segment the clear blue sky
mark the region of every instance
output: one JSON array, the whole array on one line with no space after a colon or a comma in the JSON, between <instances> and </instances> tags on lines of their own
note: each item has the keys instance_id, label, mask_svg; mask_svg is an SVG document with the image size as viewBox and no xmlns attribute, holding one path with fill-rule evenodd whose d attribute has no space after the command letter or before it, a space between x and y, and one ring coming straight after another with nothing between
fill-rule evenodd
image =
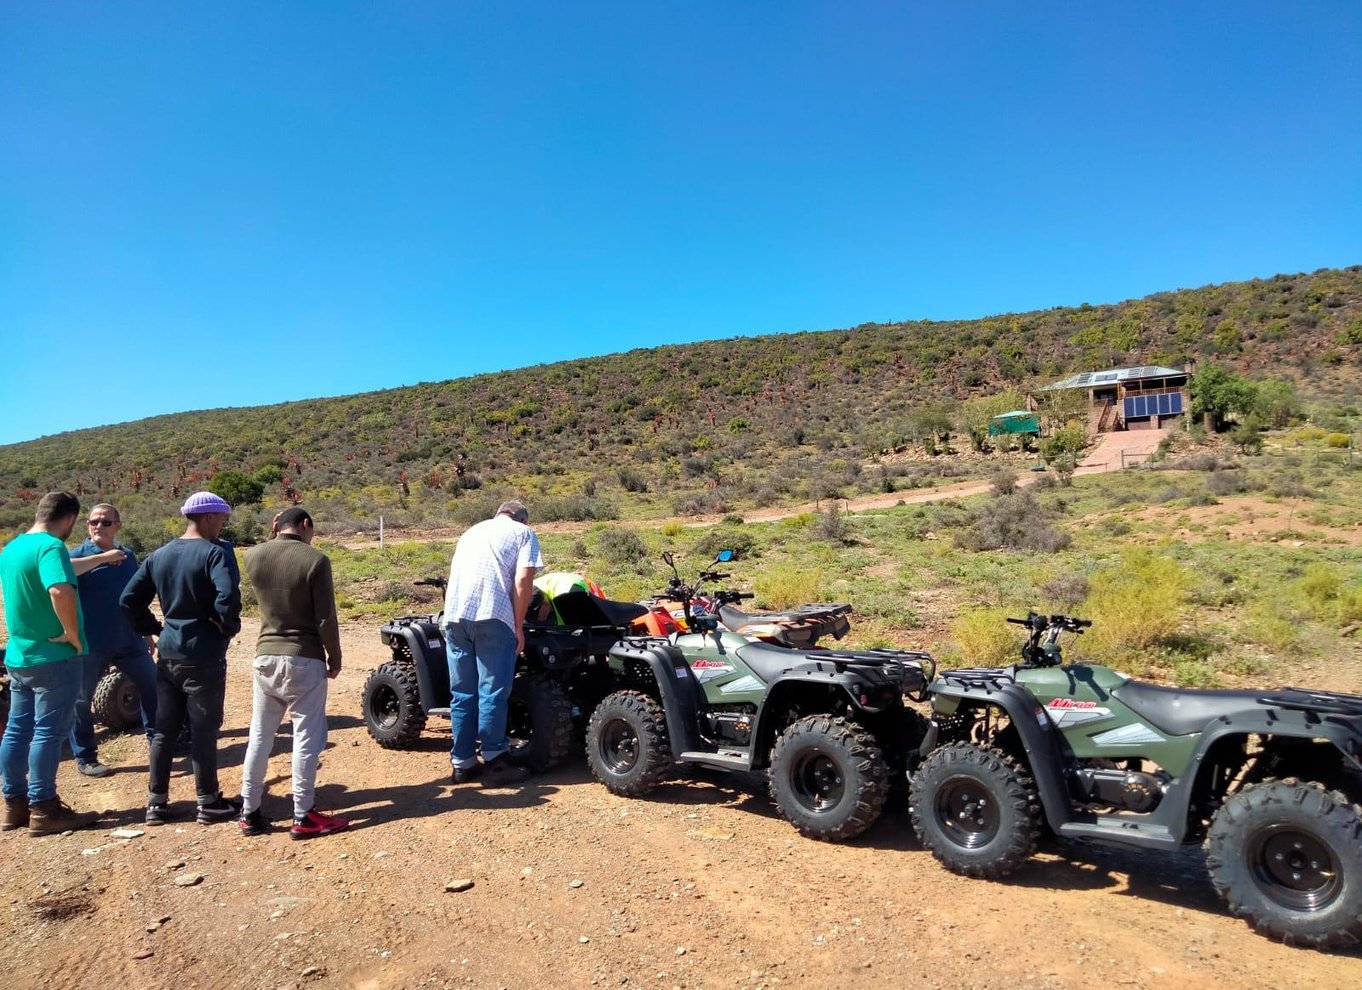
<instances>
[{"instance_id":1,"label":"clear blue sky","mask_svg":"<svg viewBox=\"0 0 1362 990\"><path fill-rule=\"evenodd\" d=\"M18 0L0 6L0 443L172 411L340 394L679 341L920 318L943 319L1128 298L1166 289L1362 263L1362 3L732 3L706 2L78 3Z\"/></svg>"}]
</instances>

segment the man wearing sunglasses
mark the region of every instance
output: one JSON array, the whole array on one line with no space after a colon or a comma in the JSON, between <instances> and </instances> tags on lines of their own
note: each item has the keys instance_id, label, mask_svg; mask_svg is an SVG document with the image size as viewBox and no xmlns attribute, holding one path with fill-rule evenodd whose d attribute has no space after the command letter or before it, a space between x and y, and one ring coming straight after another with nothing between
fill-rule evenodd
<instances>
[{"instance_id":1,"label":"man wearing sunglasses","mask_svg":"<svg viewBox=\"0 0 1362 990\"><path fill-rule=\"evenodd\" d=\"M100 679L110 664L127 675L138 689L145 733L150 737L156 722L156 675L151 653L153 638L138 635L119 605L120 596L139 567L134 552L116 541L122 526L119 512L112 504L100 503L90 508L86 522L87 538L70 553L86 630L86 654L70 743L79 773L96 778L110 773L109 767L99 762L91 702Z\"/></svg>"}]
</instances>

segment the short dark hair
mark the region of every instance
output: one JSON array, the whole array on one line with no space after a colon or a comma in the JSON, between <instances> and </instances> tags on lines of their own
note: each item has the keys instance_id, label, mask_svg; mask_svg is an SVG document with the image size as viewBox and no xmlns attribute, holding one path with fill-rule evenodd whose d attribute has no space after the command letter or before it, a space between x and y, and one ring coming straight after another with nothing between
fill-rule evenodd
<instances>
[{"instance_id":1,"label":"short dark hair","mask_svg":"<svg viewBox=\"0 0 1362 990\"><path fill-rule=\"evenodd\" d=\"M64 491L53 491L46 494L39 500L35 513L35 521L41 524L46 524L70 516L78 516L81 510L79 499L72 493Z\"/></svg>"},{"instance_id":2,"label":"short dark hair","mask_svg":"<svg viewBox=\"0 0 1362 990\"><path fill-rule=\"evenodd\" d=\"M313 521L308 511L300 507L292 507L280 512L277 524L280 530L291 529L297 529L305 524L312 525Z\"/></svg>"}]
</instances>

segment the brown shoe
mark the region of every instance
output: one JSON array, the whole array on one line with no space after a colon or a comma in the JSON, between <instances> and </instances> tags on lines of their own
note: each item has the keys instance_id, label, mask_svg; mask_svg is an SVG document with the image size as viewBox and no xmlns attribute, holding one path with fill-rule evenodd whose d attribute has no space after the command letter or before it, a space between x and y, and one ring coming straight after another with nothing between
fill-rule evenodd
<instances>
[{"instance_id":1,"label":"brown shoe","mask_svg":"<svg viewBox=\"0 0 1362 990\"><path fill-rule=\"evenodd\" d=\"M28 830L30 836L54 834L87 827L97 821L100 816L97 812L76 812L58 797L30 804Z\"/></svg>"},{"instance_id":2,"label":"brown shoe","mask_svg":"<svg viewBox=\"0 0 1362 990\"><path fill-rule=\"evenodd\" d=\"M27 796L18 798L5 798L5 811L3 820L0 824L0 831L8 831L28 827L30 819L30 811Z\"/></svg>"}]
</instances>

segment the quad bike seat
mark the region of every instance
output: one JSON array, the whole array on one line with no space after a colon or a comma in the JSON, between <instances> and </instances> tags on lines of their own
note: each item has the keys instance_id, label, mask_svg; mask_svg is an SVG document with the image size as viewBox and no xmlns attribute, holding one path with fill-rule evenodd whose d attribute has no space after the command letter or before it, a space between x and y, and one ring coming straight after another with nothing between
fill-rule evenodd
<instances>
[{"instance_id":1,"label":"quad bike seat","mask_svg":"<svg viewBox=\"0 0 1362 990\"><path fill-rule=\"evenodd\" d=\"M561 619L561 624L568 626L608 626L623 627L648 612L648 607L632 602L621 602L597 597L586 592L575 590L555 596L551 601Z\"/></svg>"},{"instance_id":2,"label":"quad bike seat","mask_svg":"<svg viewBox=\"0 0 1362 990\"><path fill-rule=\"evenodd\" d=\"M772 645L760 642L751 642L739 647L735 651L739 659L751 669L756 676L764 682L769 683L808 658L805 654L794 651L786 647Z\"/></svg>"},{"instance_id":3,"label":"quad bike seat","mask_svg":"<svg viewBox=\"0 0 1362 990\"><path fill-rule=\"evenodd\" d=\"M1193 690L1165 687L1132 680L1112 689L1112 696L1159 729L1170 735L1180 736L1200 732L1212 721L1223 716L1261 712L1267 705L1262 691L1212 690Z\"/></svg>"}]
</instances>

